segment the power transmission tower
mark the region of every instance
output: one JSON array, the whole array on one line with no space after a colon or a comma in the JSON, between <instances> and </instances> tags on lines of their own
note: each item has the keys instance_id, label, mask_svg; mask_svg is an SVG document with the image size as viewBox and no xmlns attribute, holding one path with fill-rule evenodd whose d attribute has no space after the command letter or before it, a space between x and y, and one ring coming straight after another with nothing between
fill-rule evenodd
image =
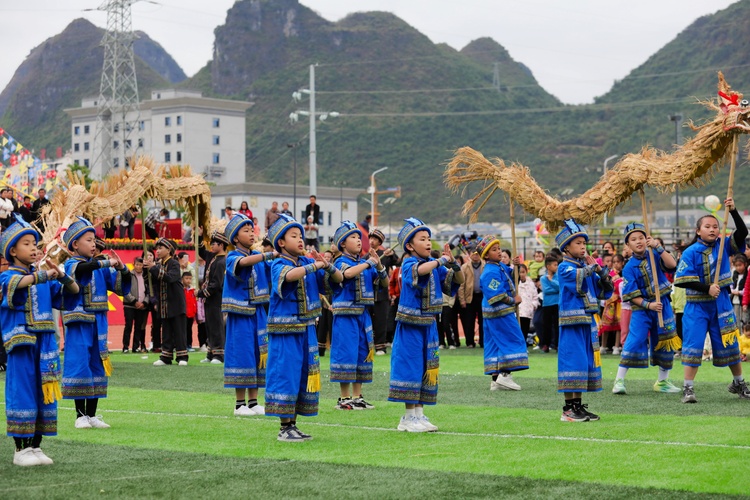
<instances>
[{"instance_id":1,"label":"power transmission tower","mask_svg":"<svg viewBox=\"0 0 750 500\"><path fill-rule=\"evenodd\" d=\"M139 147L140 131L139 99L134 59L133 44L135 38L132 27L131 5L139 0L105 0L96 10L107 11L107 27L102 42L104 54L97 113L96 136L94 142L94 161L92 165L92 176L102 178L113 168L125 167L126 159L134 154Z\"/></svg>"}]
</instances>

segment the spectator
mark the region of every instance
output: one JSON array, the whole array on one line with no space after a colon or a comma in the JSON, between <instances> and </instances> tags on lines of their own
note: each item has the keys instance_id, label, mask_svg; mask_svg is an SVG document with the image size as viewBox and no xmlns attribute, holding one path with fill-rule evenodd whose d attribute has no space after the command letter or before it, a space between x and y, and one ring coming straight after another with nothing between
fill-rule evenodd
<instances>
[{"instance_id":1,"label":"spectator","mask_svg":"<svg viewBox=\"0 0 750 500\"><path fill-rule=\"evenodd\" d=\"M477 321L479 328L479 342L482 347L484 339L482 308L482 302L483 296L480 284L480 277L484 269L484 262L473 247L470 251L470 260L462 266L462 270L464 278L464 282L460 287L457 296L460 304L461 310L460 314L465 338L466 346L470 348L476 348L475 335Z\"/></svg>"},{"instance_id":2,"label":"spectator","mask_svg":"<svg viewBox=\"0 0 750 500\"><path fill-rule=\"evenodd\" d=\"M32 206L30 197L28 195L23 197L23 204L19 208L19 212L22 217L26 222L30 223L34 222L32 210Z\"/></svg>"},{"instance_id":3,"label":"spectator","mask_svg":"<svg viewBox=\"0 0 750 500\"><path fill-rule=\"evenodd\" d=\"M234 214L234 211L232 207L230 206L226 206L225 208L224 215L223 219L227 220L231 220Z\"/></svg>"},{"instance_id":4,"label":"spectator","mask_svg":"<svg viewBox=\"0 0 750 500\"><path fill-rule=\"evenodd\" d=\"M146 232L149 239L157 239L159 236L159 226L167 226L159 223L164 220L170 214L166 208L161 209L161 210L154 208L149 213L145 220Z\"/></svg>"},{"instance_id":5,"label":"spectator","mask_svg":"<svg viewBox=\"0 0 750 500\"><path fill-rule=\"evenodd\" d=\"M253 230L256 241L260 240L260 234L261 230L258 219L257 217L252 217L253 225Z\"/></svg>"},{"instance_id":6,"label":"spectator","mask_svg":"<svg viewBox=\"0 0 750 500\"><path fill-rule=\"evenodd\" d=\"M287 215L288 215L294 218L296 216L289 210L289 206L288 202L284 201L283 203L282 201L282 209L280 213Z\"/></svg>"},{"instance_id":7,"label":"spectator","mask_svg":"<svg viewBox=\"0 0 750 500\"><path fill-rule=\"evenodd\" d=\"M132 350L134 353L139 352L147 352L145 341L145 332L149 309L149 299L148 280L144 278L143 269L143 258L136 257L133 264L133 271L131 274L131 287L130 292L123 297L123 305L125 321L125 325L123 333L123 353L129 352L128 346L130 345L131 331L133 332Z\"/></svg>"},{"instance_id":8,"label":"spectator","mask_svg":"<svg viewBox=\"0 0 750 500\"><path fill-rule=\"evenodd\" d=\"M518 268L519 278L517 294L521 297L522 301L518 306L518 312L520 325L524 338L528 342L530 333L531 319L533 318L535 310L539 307L540 303L536 286L532 279L528 277L528 269L525 264L521 264ZM531 333L532 340L534 335Z\"/></svg>"},{"instance_id":9,"label":"spectator","mask_svg":"<svg viewBox=\"0 0 750 500\"><path fill-rule=\"evenodd\" d=\"M13 213L14 209L13 204L9 198L8 193L13 192L8 188L3 188L0 192L0 225L3 229L7 228L11 224L12 220L11 214Z\"/></svg>"},{"instance_id":10,"label":"spectator","mask_svg":"<svg viewBox=\"0 0 750 500\"><path fill-rule=\"evenodd\" d=\"M51 202L46 197L46 189L40 188L37 193L38 195L37 199L33 202L31 210L33 220L37 220L41 216L43 207ZM44 224L41 220L39 226L42 231L44 231Z\"/></svg>"},{"instance_id":11,"label":"spectator","mask_svg":"<svg viewBox=\"0 0 750 500\"><path fill-rule=\"evenodd\" d=\"M274 201L272 205L271 209L266 212L266 217L265 221L266 233L269 229L278 218L279 217L278 202Z\"/></svg>"},{"instance_id":12,"label":"spectator","mask_svg":"<svg viewBox=\"0 0 750 500\"><path fill-rule=\"evenodd\" d=\"M308 217L312 216L316 224L321 224L320 215L320 206L316 204L317 199L316 195L310 195L309 200L310 198L310 203L306 206L305 211L305 221ZM369 234L369 228L367 228L368 232Z\"/></svg>"},{"instance_id":13,"label":"spectator","mask_svg":"<svg viewBox=\"0 0 750 500\"><path fill-rule=\"evenodd\" d=\"M242 201L240 205L240 207L238 211L239 213L244 215L251 219L253 219L253 214L251 210L250 210L247 202L246 201Z\"/></svg>"},{"instance_id":14,"label":"spectator","mask_svg":"<svg viewBox=\"0 0 750 500\"><path fill-rule=\"evenodd\" d=\"M369 213L365 218L360 224L369 234L370 228L370 224L372 220L372 217Z\"/></svg>"},{"instance_id":15,"label":"spectator","mask_svg":"<svg viewBox=\"0 0 750 500\"><path fill-rule=\"evenodd\" d=\"M186 304L186 324L185 328L186 334L186 344L188 352L193 352L194 348L192 347L193 333L193 325L196 318L197 306L196 292L192 285L193 275L189 272L182 272L182 282L184 289Z\"/></svg>"},{"instance_id":16,"label":"spectator","mask_svg":"<svg viewBox=\"0 0 750 500\"><path fill-rule=\"evenodd\" d=\"M189 255L185 252L178 252L176 256L178 262L180 266L181 275L187 272L192 275L194 271L194 266L190 263L189 259Z\"/></svg>"},{"instance_id":17,"label":"spectator","mask_svg":"<svg viewBox=\"0 0 750 500\"><path fill-rule=\"evenodd\" d=\"M116 221L114 217L113 217L108 220L102 225L105 239L111 239L115 237L117 229L117 225Z\"/></svg>"},{"instance_id":18,"label":"spectator","mask_svg":"<svg viewBox=\"0 0 750 500\"><path fill-rule=\"evenodd\" d=\"M305 243L306 247L312 246L317 251L319 251L318 230L318 226L314 223L314 219L312 215L307 217L307 223L304 228L305 234Z\"/></svg>"},{"instance_id":19,"label":"spectator","mask_svg":"<svg viewBox=\"0 0 750 500\"><path fill-rule=\"evenodd\" d=\"M120 216L119 228L119 232L120 238L125 238L126 234L129 239L134 239L134 232L135 220L137 216L137 209L135 205L132 205L130 208L126 209L124 213Z\"/></svg>"}]
</instances>

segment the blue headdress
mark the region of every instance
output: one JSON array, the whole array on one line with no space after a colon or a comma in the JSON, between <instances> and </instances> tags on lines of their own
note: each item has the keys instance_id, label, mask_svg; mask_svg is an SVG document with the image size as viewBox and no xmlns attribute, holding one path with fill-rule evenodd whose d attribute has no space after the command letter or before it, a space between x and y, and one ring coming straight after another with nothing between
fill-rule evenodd
<instances>
[{"instance_id":1,"label":"blue headdress","mask_svg":"<svg viewBox=\"0 0 750 500\"><path fill-rule=\"evenodd\" d=\"M240 229L245 225L249 225L254 229L254 225L251 219L244 214L236 213L230 220L226 227L224 231L224 235L229 242L229 244L233 244L233 241Z\"/></svg>"},{"instance_id":2,"label":"blue headdress","mask_svg":"<svg viewBox=\"0 0 750 500\"><path fill-rule=\"evenodd\" d=\"M84 218L79 216L76 221L69 226L62 236L62 240L67 249L72 252L73 250L72 243L88 232L95 233L95 229L91 222Z\"/></svg>"},{"instance_id":3,"label":"blue headdress","mask_svg":"<svg viewBox=\"0 0 750 500\"><path fill-rule=\"evenodd\" d=\"M345 240L351 235L356 233L360 235L360 239L362 237L362 233L356 224L348 220L343 220L341 225L336 231L333 238L333 242L336 247L341 251Z\"/></svg>"},{"instance_id":4,"label":"blue headdress","mask_svg":"<svg viewBox=\"0 0 750 500\"><path fill-rule=\"evenodd\" d=\"M37 244L40 238L40 237L38 232L27 222L17 214L15 214L15 220L0 236L0 251L6 260L11 261L10 251L24 235L33 235Z\"/></svg>"},{"instance_id":5,"label":"blue headdress","mask_svg":"<svg viewBox=\"0 0 750 500\"><path fill-rule=\"evenodd\" d=\"M293 227L297 227L301 232L303 240L304 238L304 227L292 217L286 214L279 214L278 218L269 229L268 233L268 237L277 251L282 252L278 242L284 235L287 231Z\"/></svg>"},{"instance_id":6,"label":"blue headdress","mask_svg":"<svg viewBox=\"0 0 750 500\"><path fill-rule=\"evenodd\" d=\"M588 243L589 238L584 226L579 225L574 219L566 219L564 222L564 226L555 238L557 247L562 251L574 239L578 237L584 237Z\"/></svg>"},{"instance_id":7,"label":"blue headdress","mask_svg":"<svg viewBox=\"0 0 750 500\"><path fill-rule=\"evenodd\" d=\"M416 218L411 217L404 220L406 223L399 233L397 238L400 245L406 250L406 245L410 242L416 233L420 231L426 231L431 237L431 230L426 226L424 222Z\"/></svg>"},{"instance_id":8,"label":"blue headdress","mask_svg":"<svg viewBox=\"0 0 750 500\"><path fill-rule=\"evenodd\" d=\"M628 224L625 229L624 238L625 243L627 244L630 235L635 232L642 232L646 237L645 225L641 223L634 222Z\"/></svg>"}]
</instances>

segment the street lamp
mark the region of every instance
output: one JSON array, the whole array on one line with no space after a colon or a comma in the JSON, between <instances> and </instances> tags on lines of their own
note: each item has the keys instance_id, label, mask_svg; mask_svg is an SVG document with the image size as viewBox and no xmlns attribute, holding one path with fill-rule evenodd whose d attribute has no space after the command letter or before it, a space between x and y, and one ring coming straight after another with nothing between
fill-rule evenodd
<instances>
[{"instance_id":1,"label":"street lamp","mask_svg":"<svg viewBox=\"0 0 750 500\"><path fill-rule=\"evenodd\" d=\"M377 215L376 196L377 192L375 180L375 176L379 173L384 171L388 169L388 167L384 167L375 171L371 175L371 183L367 191L371 196L371 209L372 223L373 227L377 227Z\"/></svg>"},{"instance_id":2,"label":"street lamp","mask_svg":"<svg viewBox=\"0 0 750 500\"><path fill-rule=\"evenodd\" d=\"M680 113L674 115L670 115L669 119L675 123L675 145L679 148L682 141L681 134L681 126L683 119L683 115ZM679 196L679 185L675 185L675 223L676 231L675 242L679 236L679 227L680 223L679 214L679 205L680 201Z\"/></svg>"},{"instance_id":3,"label":"street lamp","mask_svg":"<svg viewBox=\"0 0 750 500\"><path fill-rule=\"evenodd\" d=\"M296 208L297 194L297 146L301 143L297 142L295 143L288 143L287 147L293 149L293 170L294 174L293 179L293 211L295 220L297 216Z\"/></svg>"}]
</instances>

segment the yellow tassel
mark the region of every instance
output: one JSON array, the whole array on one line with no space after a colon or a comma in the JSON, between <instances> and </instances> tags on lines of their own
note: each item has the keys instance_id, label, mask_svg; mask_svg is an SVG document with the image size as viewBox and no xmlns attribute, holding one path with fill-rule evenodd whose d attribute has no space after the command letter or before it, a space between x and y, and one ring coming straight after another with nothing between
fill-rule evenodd
<instances>
[{"instance_id":1,"label":"yellow tassel","mask_svg":"<svg viewBox=\"0 0 750 500\"><path fill-rule=\"evenodd\" d=\"M661 341L658 342L655 348L655 351L675 351L679 350L682 346L682 342L680 338L676 335L670 339Z\"/></svg>"},{"instance_id":2,"label":"yellow tassel","mask_svg":"<svg viewBox=\"0 0 750 500\"><path fill-rule=\"evenodd\" d=\"M373 362L374 358L374 349L370 349L368 353L368 355L365 360L367 362Z\"/></svg>"},{"instance_id":3,"label":"yellow tassel","mask_svg":"<svg viewBox=\"0 0 750 500\"><path fill-rule=\"evenodd\" d=\"M108 357L102 360L105 372L106 377L111 377L113 368L109 357Z\"/></svg>"},{"instance_id":4,"label":"yellow tassel","mask_svg":"<svg viewBox=\"0 0 750 500\"><path fill-rule=\"evenodd\" d=\"M267 359L268 355L267 353L261 353L260 355L259 364L259 368L264 369L262 368L266 368Z\"/></svg>"},{"instance_id":5,"label":"yellow tassel","mask_svg":"<svg viewBox=\"0 0 750 500\"><path fill-rule=\"evenodd\" d=\"M61 389L58 381L52 381L48 382L44 382L42 387L43 391L43 400L44 404L50 404L62 399Z\"/></svg>"},{"instance_id":6,"label":"yellow tassel","mask_svg":"<svg viewBox=\"0 0 750 500\"><path fill-rule=\"evenodd\" d=\"M736 329L726 334L722 334L722 342L724 347L726 347L733 344L738 341L739 333L739 331L740 330Z\"/></svg>"},{"instance_id":7,"label":"yellow tassel","mask_svg":"<svg viewBox=\"0 0 750 500\"><path fill-rule=\"evenodd\" d=\"M439 368L433 368L427 370L423 378L423 382L428 386L436 386L438 382L438 378Z\"/></svg>"},{"instance_id":8,"label":"yellow tassel","mask_svg":"<svg viewBox=\"0 0 750 500\"><path fill-rule=\"evenodd\" d=\"M600 367L601 365L601 359L600 352L598 349L594 349L594 363L595 367Z\"/></svg>"},{"instance_id":9,"label":"yellow tassel","mask_svg":"<svg viewBox=\"0 0 750 500\"><path fill-rule=\"evenodd\" d=\"M316 373L312 375L308 375L307 388L307 392L311 393L315 393L320 391L321 385L320 373Z\"/></svg>"}]
</instances>

